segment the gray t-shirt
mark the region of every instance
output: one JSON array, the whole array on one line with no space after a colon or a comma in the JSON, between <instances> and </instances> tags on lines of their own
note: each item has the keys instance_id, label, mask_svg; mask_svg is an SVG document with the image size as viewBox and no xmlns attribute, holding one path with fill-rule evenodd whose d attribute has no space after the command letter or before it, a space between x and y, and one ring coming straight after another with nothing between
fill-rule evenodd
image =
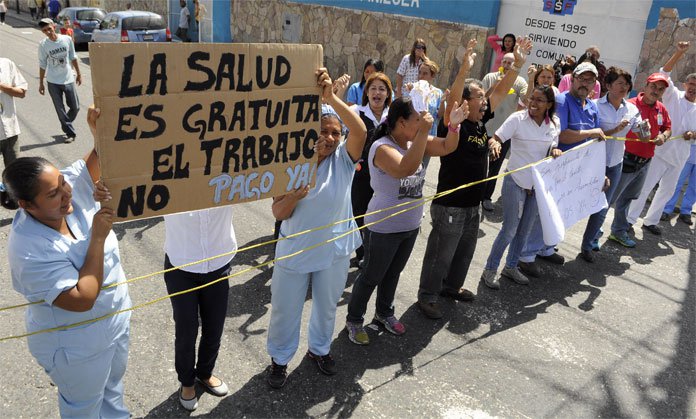
<instances>
[{"instance_id":1,"label":"gray t-shirt","mask_svg":"<svg viewBox=\"0 0 696 419\"><path fill-rule=\"evenodd\" d=\"M374 165L374 159L376 151L380 146L389 146L400 152L402 156L407 153L407 149L403 149L389 137L382 137L375 141L370 149L368 161L371 175L370 185L375 192L368 205L368 213L410 201L415 201L422 198L422 191L425 180L426 171L422 163L413 175L398 179L391 176ZM420 205L415 208L368 227L371 231L379 233L395 233L409 231L419 228L423 214L423 207L419 202L408 204L365 217L365 224L380 220L395 213L416 205Z\"/></svg>"},{"instance_id":2,"label":"gray t-shirt","mask_svg":"<svg viewBox=\"0 0 696 419\"><path fill-rule=\"evenodd\" d=\"M59 34L55 42L45 37L41 42L38 49L38 55L40 67L46 71L45 76L48 83L59 84L65 85L73 83L75 79L71 66L71 62L76 59L75 48L72 40L69 36Z\"/></svg>"},{"instance_id":3,"label":"gray t-shirt","mask_svg":"<svg viewBox=\"0 0 696 419\"><path fill-rule=\"evenodd\" d=\"M500 102L495 110L493 118L486 123L486 128L488 133L494 133L512 113L516 112L519 100L527 94L528 83L518 75L516 79L504 100ZM491 87L495 85L499 77L498 71L485 75L482 81L483 89L487 92Z\"/></svg>"}]
</instances>

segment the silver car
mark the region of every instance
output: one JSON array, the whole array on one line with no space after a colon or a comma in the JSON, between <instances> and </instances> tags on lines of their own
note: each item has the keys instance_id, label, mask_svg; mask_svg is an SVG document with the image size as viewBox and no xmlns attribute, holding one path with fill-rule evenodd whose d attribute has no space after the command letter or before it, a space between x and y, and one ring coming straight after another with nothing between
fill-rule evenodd
<instances>
[{"instance_id":1,"label":"silver car","mask_svg":"<svg viewBox=\"0 0 696 419\"><path fill-rule=\"evenodd\" d=\"M61 10L55 19L57 23L57 28L61 28L65 19L69 19L71 29L73 29L74 41L76 45L88 43L91 39L92 33L106 15L105 11L101 9L92 7L68 7Z\"/></svg>"},{"instance_id":2,"label":"silver car","mask_svg":"<svg viewBox=\"0 0 696 419\"><path fill-rule=\"evenodd\" d=\"M98 28L93 31L92 36L92 42L170 42L172 39L171 34L163 17L155 13L143 11L121 11L108 13L101 22Z\"/></svg>"}]
</instances>

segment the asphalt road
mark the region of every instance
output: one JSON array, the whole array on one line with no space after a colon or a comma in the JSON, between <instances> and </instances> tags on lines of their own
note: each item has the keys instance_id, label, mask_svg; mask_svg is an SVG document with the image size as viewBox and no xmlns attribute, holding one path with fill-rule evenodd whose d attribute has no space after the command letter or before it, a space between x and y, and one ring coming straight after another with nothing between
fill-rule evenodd
<instances>
[{"instance_id":1,"label":"asphalt road","mask_svg":"<svg viewBox=\"0 0 696 419\"><path fill-rule=\"evenodd\" d=\"M349 342L342 325L356 270L351 270L345 292L339 304L336 335L332 350L341 371L334 377L323 376L302 355L306 349L306 329L284 390L270 392L262 374L269 361L264 347L269 319L271 270L259 268L232 280L226 325L216 371L230 386L230 395L221 399L203 393L195 415L269 417L339 416L374 417L696 417L696 263L693 231L675 220L664 224L661 238L637 231L638 248L631 250L607 243L592 266L576 258L584 225L574 225L559 248L567 261L563 267L542 264L543 277L524 287L503 279L500 292L481 287L478 279L503 216L499 210L487 214L480 231L477 252L465 285L479 296L474 303L444 303L445 317L437 322L425 319L418 311L415 301L423 253L430 227L427 209L422 230L397 292L395 306L408 332L399 338L371 329L371 345L361 348ZM49 97L38 95L37 45L44 35L9 12L6 26L0 26L0 55L16 61L30 85L27 98L17 101L22 130L20 138L22 155L42 155L62 167L86 154L93 147L84 117L92 98L88 52L79 52L85 82L79 89L82 109L77 125L78 141L65 145ZM125 380L126 402L135 417L189 417L176 401L177 382L174 369L171 306L165 301L133 312L129 365ZM57 417L57 390L28 352L25 339L0 342L0 415L6 417ZM160 218L115 225L128 278L162 270L164 229ZM235 223L238 240L241 246L270 240L273 226L269 200L236 206ZM136 305L167 294L161 277L157 276L131 284L130 293ZM23 309L0 312L0 337L24 333ZM0 257L0 280L7 290L0 294L0 307L23 303L22 297L11 288L7 257ZM237 271L269 260L274 252L268 246L235 257ZM0 209L0 253L4 255L13 213ZM439 161L432 159L425 194L433 194Z\"/></svg>"}]
</instances>

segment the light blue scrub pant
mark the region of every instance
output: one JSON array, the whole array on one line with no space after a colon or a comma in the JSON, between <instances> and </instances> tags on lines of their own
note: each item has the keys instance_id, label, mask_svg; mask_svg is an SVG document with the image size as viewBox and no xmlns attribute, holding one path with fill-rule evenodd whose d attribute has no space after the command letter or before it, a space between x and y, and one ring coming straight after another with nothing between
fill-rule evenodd
<instances>
[{"instance_id":1,"label":"light blue scrub pant","mask_svg":"<svg viewBox=\"0 0 696 419\"><path fill-rule=\"evenodd\" d=\"M84 359L74 360L69 361L64 350L60 349L54 354L53 367L46 371L58 389L59 395L59 410L62 418L129 418L130 414L124 404L123 395L123 379L126 369L128 353L129 332L127 327L125 332L118 336L106 350L96 353Z\"/></svg>"},{"instance_id":2,"label":"light blue scrub pant","mask_svg":"<svg viewBox=\"0 0 696 419\"><path fill-rule=\"evenodd\" d=\"M349 255L334 260L332 266L325 270L304 274L290 271L275 264L271 284L271 317L267 342L267 351L278 365L287 365L296 352L299 345L300 331L303 308L310 280L312 284L312 306L308 330L308 347L313 354L323 356L329 354L335 325L337 304L345 288L349 266Z\"/></svg>"}]
</instances>

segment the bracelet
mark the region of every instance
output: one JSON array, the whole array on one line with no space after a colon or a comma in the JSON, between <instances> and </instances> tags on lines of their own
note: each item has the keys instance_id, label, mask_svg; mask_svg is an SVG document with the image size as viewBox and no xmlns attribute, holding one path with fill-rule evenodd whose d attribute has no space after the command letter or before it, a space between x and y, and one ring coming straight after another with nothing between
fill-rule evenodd
<instances>
[{"instance_id":1,"label":"bracelet","mask_svg":"<svg viewBox=\"0 0 696 419\"><path fill-rule=\"evenodd\" d=\"M460 125L459 123L455 129L451 124L452 123L448 123L448 131L451 132L455 133L459 133L461 127L461 123Z\"/></svg>"}]
</instances>

